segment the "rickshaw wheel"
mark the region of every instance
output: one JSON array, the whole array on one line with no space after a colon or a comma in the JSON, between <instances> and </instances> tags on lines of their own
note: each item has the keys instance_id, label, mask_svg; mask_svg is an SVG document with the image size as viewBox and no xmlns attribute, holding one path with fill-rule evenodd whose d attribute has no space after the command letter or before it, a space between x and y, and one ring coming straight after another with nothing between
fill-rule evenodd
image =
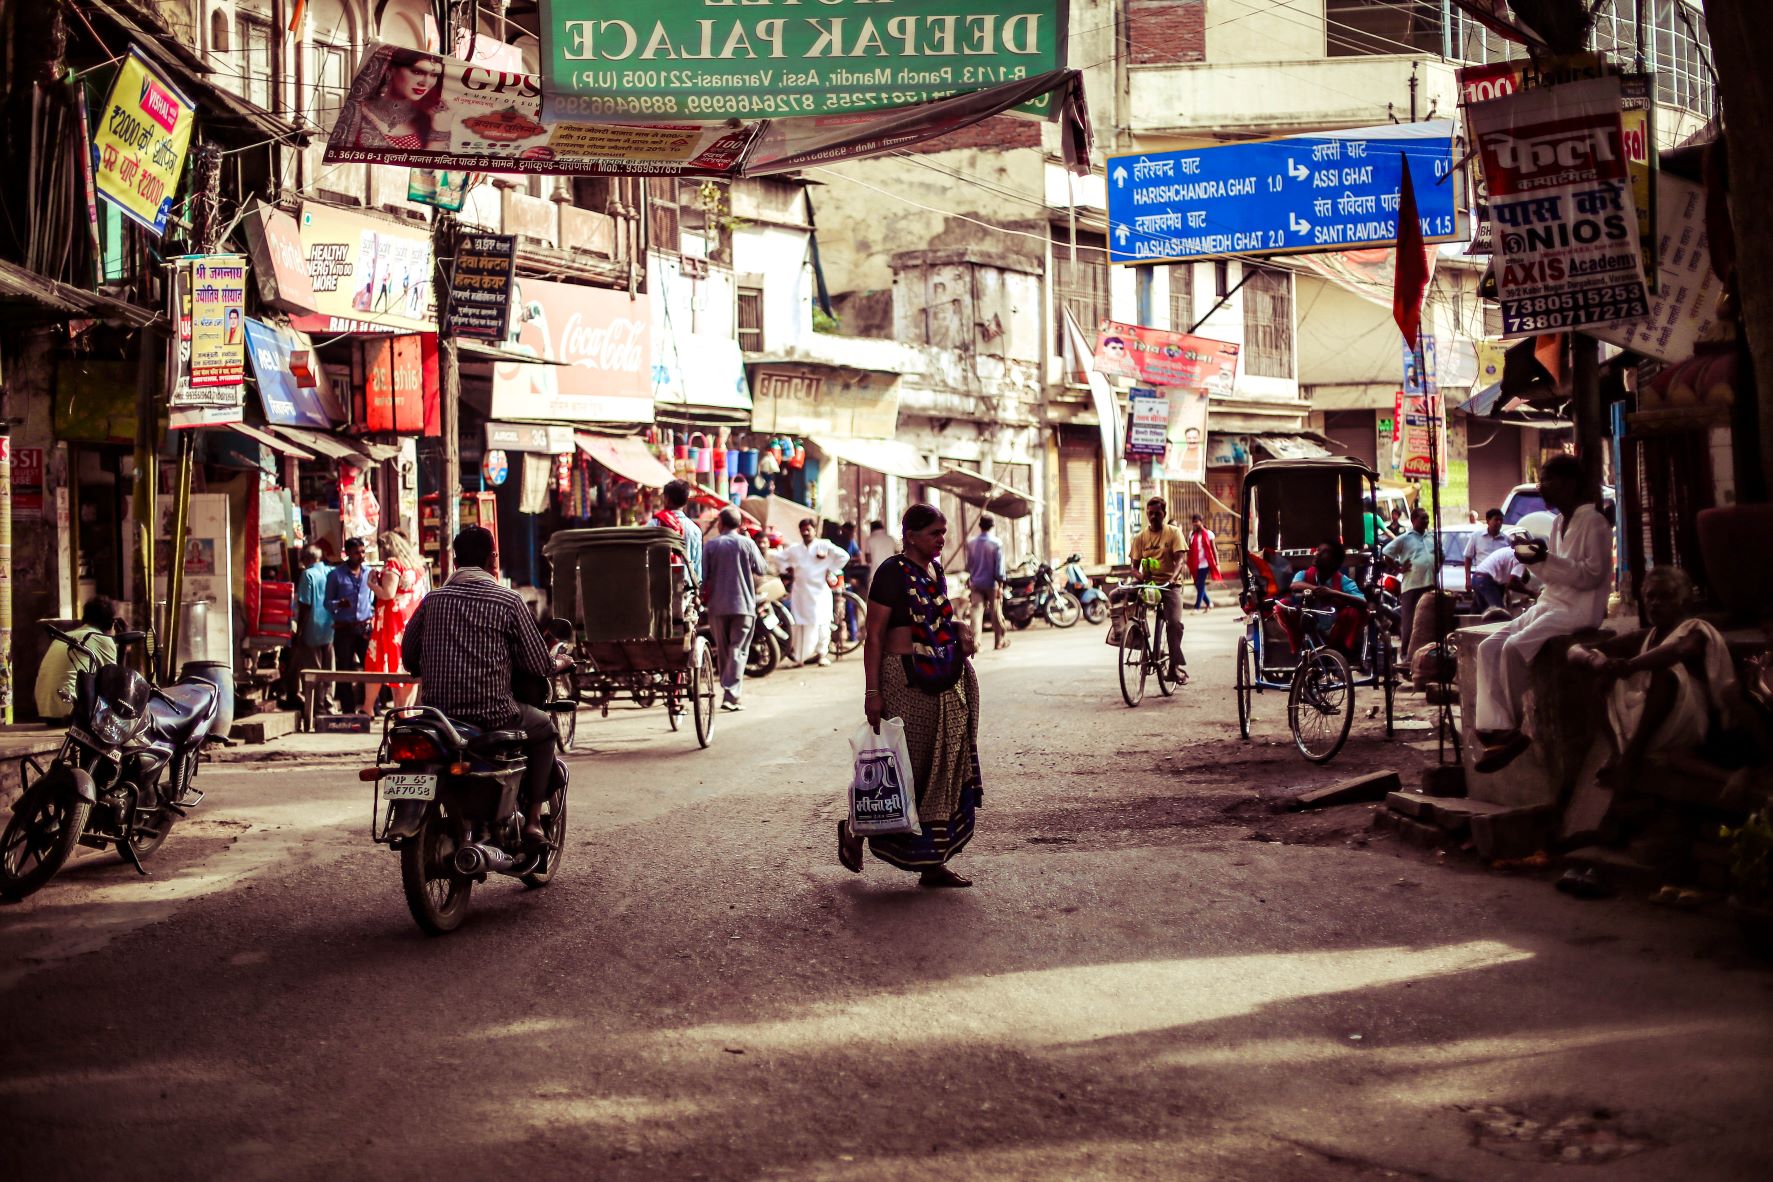
<instances>
[{"instance_id":1,"label":"rickshaw wheel","mask_svg":"<svg viewBox=\"0 0 1773 1182\"><path fill-rule=\"evenodd\" d=\"M1245 740L1250 739L1254 689L1254 652L1248 636L1239 639L1235 677L1235 687L1240 737Z\"/></svg>"},{"instance_id":2,"label":"rickshaw wheel","mask_svg":"<svg viewBox=\"0 0 1773 1182\"><path fill-rule=\"evenodd\" d=\"M1119 655L1119 682L1123 698L1129 707L1137 707L1143 699L1148 669L1146 654L1145 625L1142 621L1134 620L1127 624L1123 633Z\"/></svg>"},{"instance_id":3,"label":"rickshaw wheel","mask_svg":"<svg viewBox=\"0 0 1773 1182\"><path fill-rule=\"evenodd\" d=\"M1327 647L1307 651L1295 673L1288 694L1289 725L1300 753L1310 761L1322 764L1333 758L1345 743L1352 722L1354 698L1349 665L1341 653Z\"/></svg>"},{"instance_id":4,"label":"rickshaw wheel","mask_svg":"<svg viewBox=\"0 0 1773 1182\"><path fill-rule=\"evenodd\" d=\"M704 749L709 746L713 738L718 689L718 676L712 647L699 638L692 653L692 663L690 671L690 706L693 717L697 742Z\"/></svg>"}]
</instances>

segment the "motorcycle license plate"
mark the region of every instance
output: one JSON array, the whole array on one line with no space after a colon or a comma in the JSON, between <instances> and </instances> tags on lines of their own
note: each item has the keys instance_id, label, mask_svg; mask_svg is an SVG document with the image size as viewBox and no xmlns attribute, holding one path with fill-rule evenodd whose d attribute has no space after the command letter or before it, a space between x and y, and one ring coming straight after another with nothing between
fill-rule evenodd
<instances>
[{"instance_id":1,"label":"motorcycle license plate","mask_svg":"<svg viewBox=\"0 0 1773 1182\"><path fill-rule=\"evenodd\" d=\"M434 774L393 774L383 776L380 780L380 799L385 800L431 800L435 798L438 780L438 776Z\"/></svg>"}]
</instances>

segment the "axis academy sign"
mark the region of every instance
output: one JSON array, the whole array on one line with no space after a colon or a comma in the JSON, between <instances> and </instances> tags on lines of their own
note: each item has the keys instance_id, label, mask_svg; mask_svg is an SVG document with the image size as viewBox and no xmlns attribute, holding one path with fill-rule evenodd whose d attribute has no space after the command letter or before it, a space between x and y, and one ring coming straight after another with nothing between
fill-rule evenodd
<instances>
[{"instance_id":1,"label":"axis academy sign","mask_svg":"<svg viewBox=\"0 0 1773 1182\"><path fill-rule=\"evenodd\" d=\"M1241 255L1279 254L1395 245L1398 235L1398 207L1404 160L1409 162L1425 242L1459 241L1465 236L1457 200L1463 186L1451 175L1454 165L1453 122L1440 120L1247 142L1194 150L1112 157L1108 160L1109 248L1112 262L1137 263Z\"/></svg>"},{"instance_id":2,"label":"axis academy sign","mask_svg":"<svg viewBox=\"0 0 1773 1182\"><path fill-rule=\"evenodd\" d=\"M617 15L600 0L540 0L544 118L554 120L711 120L829 115L910 106L1038 76L1064 65L1068 6L1064 0L655 0L643 14ZM1045 111L1045 95L1023 109Z\"/></svg>"}]
</instances>

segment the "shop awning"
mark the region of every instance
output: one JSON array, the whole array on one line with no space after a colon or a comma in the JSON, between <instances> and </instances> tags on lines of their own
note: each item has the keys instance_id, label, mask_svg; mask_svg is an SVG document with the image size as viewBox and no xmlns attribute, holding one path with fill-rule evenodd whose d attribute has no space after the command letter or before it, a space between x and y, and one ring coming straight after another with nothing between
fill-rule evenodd
<instances>
[{"instance_id":1,"label":"shop awning","mask_svg":"<svg viewBox=\"0 0 1773 1182\"><path fill-rule=\"evenodd\" d=\"M136 328L148 326L163 318L156 311L48 278L20 265L0 259L0 305L12 311L22 305L41 312L46 319L89 319ZM30 319L29 314L19 310L19 319Z\"/></svg>"},{"instance_id":2,"label":"shop awning","mask_svg":"<svg viewBox=\"0 0 1773 1182\"><path fill-rule=\"evenodd\" d=\"M364 450L333 436L301 428L282 426L270 426L270 431L287 439L306 449L336 460L364 467L373 462Z\"/></svg>"},{"instance_id":3,"label":"shop awning","mask_svg":"<svg viewBox=\"0 0 1773 1182\"><path fill-rule=\"evenodd\" d=\"M809 441L829 456L840 461L891 476L926 481L938 475L941 470L926 460L918 450L902 440L816 436L809 436Z\"/></svg>"},{"instance_id":4,"label":"shop awning","mask_svg":"<svg viewBox=\"0 0 1773 1182\"><path fill-rule=\"evenodd\" d=\"M261 445L281 454L300 460L312 460L316 458L313 454L267 432L243 423L233 423L226 425L229 429Z\"/></svg>"},{"instance_id":5,"label":"shop awning","mask_svg":"<svg viewBox=\"0 0 1773 1182\"><path fill-rule=\"evenodd\" d=\"M463 360L478 360L547 366L567 366L570 362L505 349L480 341L464 338L457 341L459 357Z\"/></svg>"},{"instance_id":6,"label":"shop awning","mask_svg":"<svg viewBox=\"0 0 1773 1182\"><path fill-rule=\"evenodd\" d=\"M574 440L581 451L616 474L646 487L660 488L675 478L674 474L653 455L643 440L632 436L614 436L586 433L577 433Z\"/></svg>"},{"instance_id":7,"label":"shop awning","mask_svg":"<svg viewBox=\"0 0 1773 1182\"><path fill-rule=\"evenodd\" d=\"M742 503L742 508L763 524L766 529L771 530L788 539L796 538L799 521L811 518L815 520L836 521L826 514L784 497L772 495L765 497L746 497Z\"/></svg>"},{"instance_id":8,"label":"shop awning","mask_svg":"<svg viewBox=\"0 0 1773 1182\"><path fill-rule=\"evenodd\" d=\"M1028 495L970 469L950 465L938 476L926 482L931 486L945 490L964 502L1007 519L1018 519L1028 516L1032 511L1032 500Z\"/></svg>"},{"instance_id":9,"label":"shop awning","mask_svg":"<svg viewBox=\"0 0 1773 1182\"><path fill-rule=\"evenodd\" d=\"M1278 459L1298 459L1326 457L1332 454L1327 447L1313 439L1300 435L1252 435L1252 444Z\"/></svg>"}]
</instances>

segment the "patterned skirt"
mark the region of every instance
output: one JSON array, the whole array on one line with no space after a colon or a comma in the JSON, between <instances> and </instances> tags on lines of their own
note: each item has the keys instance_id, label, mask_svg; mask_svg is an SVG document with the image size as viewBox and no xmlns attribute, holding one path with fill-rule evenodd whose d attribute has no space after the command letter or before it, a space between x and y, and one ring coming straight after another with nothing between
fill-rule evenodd
<instances>
[{"instance_id":1,"label":"patterned skirt","mask_svg":"<svg viewBox=\"0 0 1773 1182\"><path fill-rule=\"evenodd\" d=\"M973 834L975 810L983 797L977 746L979 716L977 679L969 661L962 681L940 695L928 694L908 684L902 660L889 656L881 662L880 679L884 716L902 719L914 773L921 832L868 838L874 856L903 870L918 871L941 866L963 849Z\"/></svg>"}]
</instances>

